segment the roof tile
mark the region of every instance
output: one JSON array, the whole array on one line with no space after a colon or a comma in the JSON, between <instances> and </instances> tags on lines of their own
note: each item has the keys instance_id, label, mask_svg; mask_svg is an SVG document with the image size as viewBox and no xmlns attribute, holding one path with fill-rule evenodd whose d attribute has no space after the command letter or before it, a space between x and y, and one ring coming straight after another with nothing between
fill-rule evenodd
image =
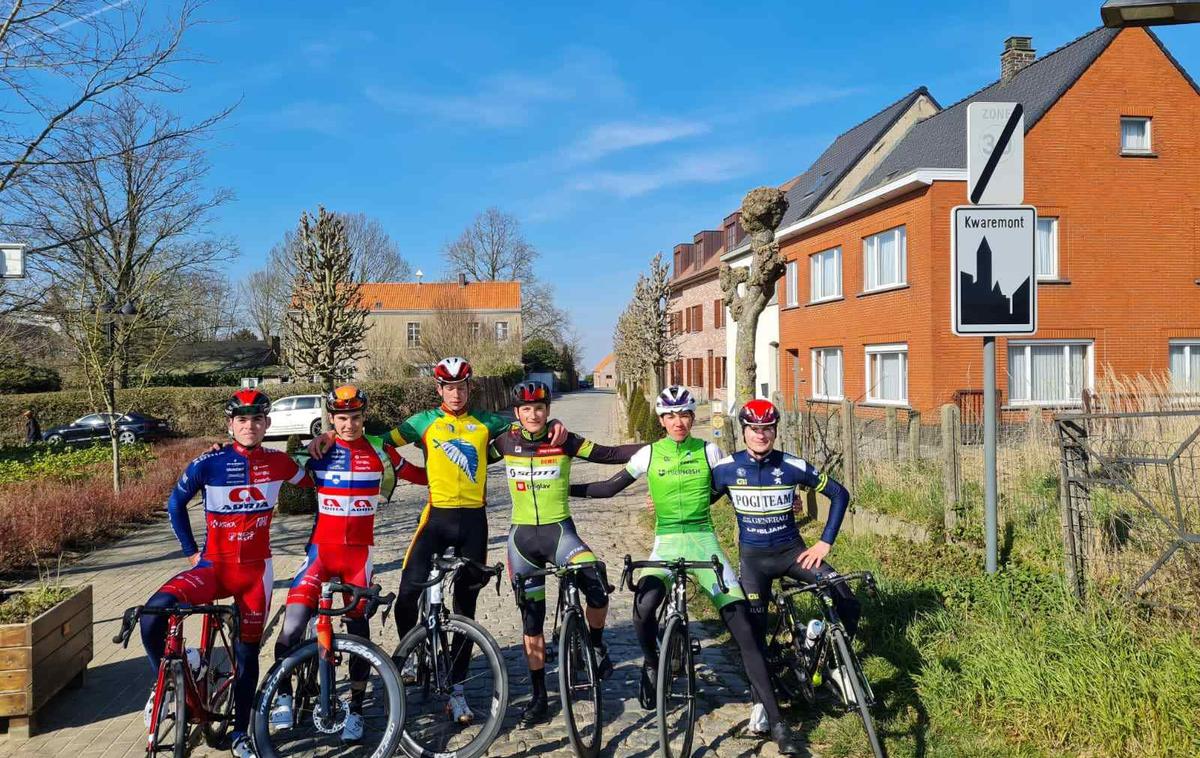
<instances>
[{"instance_id":1,"label":"roof tile","mask_svg":"<svg viewBox=\"0 0 1200 758\"><path fill-rule=\"evenodd\" d=\"M362 301L369 310L519 310L521 306L520 281L481 281L461 285L457 282L399 283L365 283L360 286Z\"/></svg>"}]
</instances>

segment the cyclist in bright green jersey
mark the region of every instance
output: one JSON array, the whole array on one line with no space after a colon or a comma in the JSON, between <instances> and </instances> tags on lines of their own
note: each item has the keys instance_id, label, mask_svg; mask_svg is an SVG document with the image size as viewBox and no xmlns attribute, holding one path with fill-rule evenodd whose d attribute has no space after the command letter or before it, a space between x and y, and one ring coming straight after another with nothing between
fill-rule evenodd
<instances>
[{"instance_id":1,"label":"cyclist in bright green jersey","mask_svg":"<svg viewBox=\"0 0 1200 758\"><path fill-rule=\"evenodd\" d=\"M544 382L531 381L518 384L513 391L514 408L520 425L493 440L492 449L503 458L512 502L512 511L508 545L508 571L515 588L515 577L552 565L594 561L596 556L576 532L567 499L572 457L603 463L626 463L640 445L606 447L569 432L563 445L553 445L549 439L547 422L552 391ZM521 607L525 651L530 672L532 698L520 716L523 726L543 722L549 716L545 682L545 641L543 633L546 609L544 576L523 580L525 601ZM578 574L587 607L585 611L594 648L599 651L598 670L601 678L606 678L613 668L602 640L608 606L607 587L598 572L590 568Z\"/></svg>"},{"instance_id":2,"label":"cyclist in bright green jersey","mask_svg":"<svg viewBox=\"0 0 1200 758\"><path fill-rule=\"evenodd\" d=\"M729 592L721 593L713 569L689 571L698 585L707 593L738 646L752 687L766 709L771 735L783 755L797 754L802 750L784 722L773 689L761 645L751 623L750 610L735 573L717 539L711 518L712 486L711 468L724 456L716 446L690 436L696 403L686 388L672 385L659 394L655 410L668 436L639 450L630 460L625 469L607 481L570 486L572 497L611 497L645 474L656 516L656 535L651 560L707 561L715 554L723 565L722 578ZM640 701L646 709L654 708L658 659L658 609L667 597L669 576L664 570L642 570L636 586L633 622L644 656Z\"/></svg>"}]
</instances>

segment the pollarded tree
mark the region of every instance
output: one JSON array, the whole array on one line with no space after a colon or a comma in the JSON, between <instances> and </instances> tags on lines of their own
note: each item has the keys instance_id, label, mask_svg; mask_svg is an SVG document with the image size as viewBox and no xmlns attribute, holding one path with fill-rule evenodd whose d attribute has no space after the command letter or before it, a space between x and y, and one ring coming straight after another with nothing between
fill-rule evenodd
<instances>
[{"instance_id":1,"label":"pollarded tree","mask_svg":"<svg viewBox=\"0 0 1200 758\"><path fill-rule=\"evenodd\" d=\"M664 386L666 366L678 357L678 344L670 326L669 301L671 291L669 268L658 253L652 260L649 275L641 274L634 288L634 296L618 320L614 336L614 354L624 382L640 383L649 372L654 375L655 393Z\"/></svg>"},{"instance_id":2,"label":"pollarded tree","mask_svg":"<svg viewBox=\"0 0 1200 758\"><path fill-rule=\"evenodd\" d=\"M722 263L719 278L724 302L737 326L735 399L741 404L754 398L756 383L755 341L759 318L775 291L777 282L785 274L785 262L780 254L778 243L775 238L775 230L785 214L788 204L784 192L773 187L759 187L750 191L743 200L740 216L741 225L751 238L752 260L749 268L734 268Z\"/></svg>"},{"instance_id":3,"label":"pollarded tree","mask_svg":"<svg viewBox=\"0 0 1200 758\"><path fill-rule=\"evenodd\" d=\"M291 304L286 316L286 363L297 375L318 375L326 391L332 390L337 382L352 373L355 363L366 354L365 338L370 327L365 320L369 311L362 305L354 259L342 220L320 206L315 220L306 212L301 215L296 244L291 247Z\"/></svg>"}]
</instances>

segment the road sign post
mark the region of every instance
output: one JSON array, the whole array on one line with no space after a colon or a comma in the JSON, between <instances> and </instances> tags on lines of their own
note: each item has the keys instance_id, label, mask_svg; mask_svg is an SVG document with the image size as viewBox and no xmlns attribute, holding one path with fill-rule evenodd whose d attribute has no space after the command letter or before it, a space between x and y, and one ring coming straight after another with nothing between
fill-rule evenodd
<instances>
[{"instance_id":1,"label":"road sign post","mask_svg":"<svg viewBox=\"0 0 1200 758\"><path fill-rule=\"evenodd\" d=\"M996 384L996 336L1004 334L1034 334L1037 322L1037 296L1035 255L1036 209L1024 205L1023 106L1018 103L975 102L967 105L968 199L973 205L956 207L952 212L951 227L952 239L951 304L953 333L983 336L984 410L984 470L986 571L994 574L998 568L998 538L996 442L998 422Z\"/></svg>"}]
</instances>

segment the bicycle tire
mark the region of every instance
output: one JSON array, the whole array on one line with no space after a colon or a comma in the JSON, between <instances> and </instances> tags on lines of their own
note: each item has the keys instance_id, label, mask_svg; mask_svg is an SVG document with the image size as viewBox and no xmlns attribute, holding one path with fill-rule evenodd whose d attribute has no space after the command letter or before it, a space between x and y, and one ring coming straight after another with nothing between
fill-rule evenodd
<instances>
[{"instance_id":1,"label":"bicycle tire","mask_svg":"<svg viewBox=\"0 0 1200 758\"><path fill-rule=\"evenodd\" d=\"M171 720L172 730L169 740L160 739L159 728L164 717L161 706L152 714L146 749L147 755L154 755L160 752L172 751L174 758L185 758L189 733L186 715L186 693L183 669L183 661L178 659L167 659L162 662L161 683L163 689L162 702L166 702L169 694L174 693L174 712L164 715ZM170 748L163 747L166 742L170 742Z\"/></svg>"},{"instance_id":2,"label":"bicycle tire","mask_svg":"<svg viewBox=\"0 0 1200 758\"><path fill-rule=\"evenodd\" d=\"M563 616L560 630L558 667L560 696L567 729L568 739L576 755L582 758L595 758L600 750L603 723L601 690L594 652L584 619L578 610L571 608ZM574 703L583 704L588 702L592 705L594 722L589 731L586 726L581 730Z\"/></svg>"},{"instance_id":3,"label":"bicycle tire","mask_svg":"<svg viewBox=\"0 0 1200 758\"><path fill-rule=\"evenodd\" d=\"M383 693L387 699L387 711L386 726L377 746L369 754L370 758L388 758L396 752L400 742L401 727L405 717L404 689L400 680L400 674L385 651L373 642L357 635L335 634L333 638L333 652L353 655L366 660L375 668L383 685ZM273 665L256 693L251 730L255 749L259 758L276 758L287 753L279 752L272 743L270 728L270 711L279 685L297 669L316 659L319 653L316 641L311 641L294 648L283 658Z\"/></svg>"},{"instance_id":4,"label":"bicycle tire","mask_svg":"<svg viewBox=\"0 0 1200 758\"><path fill-rule=\"evenodd\" d=\"M206 648L204 679L206 700L205 707L210 714L219 718L207 720L201 725L204 741L211 748L221 747L232 725L234 702L233 692L236 682L236 661L233 650L232 621L227 617L220 617L219 625L210 632L211 636ZM220 662L213 659L218 651L224 652L224 668L219 668ZM220 646L213 648L214 642Z\"/></svg>"},{"instance_id":5,"label":"bicycle tire","mask_svg":"<svg viewBox=\"0 0 1200 758\"><path fill-rule=\"evenodd\" d=\"M861 669L861 664L853 653L843 632L835 626L829 633L837 655L847 671L861 720L869 742L876 758L886 758L886 750L878 736L870 709L870 701L863 683L865 677Z\"/></svg>"},{"instance_id":6,"label":"bicycle tire","mask_svg":"<svg viewBox=\"0 0 1200 758\"><path fill-rule=\"evenodd\" d=\"M477 734L464 745L456 748L452 751L455 758L476 758L484 754L498 735L507 709L509 696L507 670L500 648L491 634L474 620L451 613L441 627L444 635L462 635L474 646L480 649L494 678L487 718ZM424 625L419 624L404 636L393 655L398 668L413 654L420 654L419 647L427 644L428 630ZM406 722L399 741L404 753L412 758L436 758L447 755L448 750L429 748L413 737L408 730L412 725ZM436 695L429 683L430 672L425 670L422 677L412 686L430 692L430 698Z\"/></svg>"},{"instance_id":7,"label":"bicycle tire","mask_svg":"<svg viewBox=\"0 0 1200 758\"><path fill-rule=\"evenodd\" d=\"M695 726L695 681L694 664L687 626L681 616L673 615L668 619L662 638L657 676L656 708L661 752L667 758L690 758ZM675 700L678 696L667 694L672 691L671 683L679 677L683 686L684 731L682 743L677 751L671 744L670 729L667 721L668 697Z\"/></svg>"}]
</instances>

